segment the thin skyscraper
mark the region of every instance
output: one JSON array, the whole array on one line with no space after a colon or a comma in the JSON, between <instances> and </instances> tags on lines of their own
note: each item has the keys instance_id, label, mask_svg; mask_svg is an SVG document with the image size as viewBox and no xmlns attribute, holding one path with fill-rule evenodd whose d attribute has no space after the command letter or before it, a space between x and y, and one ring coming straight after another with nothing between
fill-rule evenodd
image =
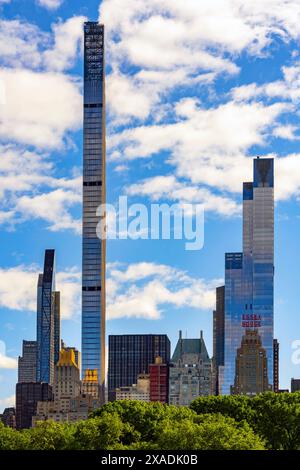
<instances>
[{"instance_id":1,"label":"thin skyscraper","mask_svg":"<svg viewBox=\"0 0 300 470\"><path fill-rule=\"evenodd\" d=\"M59 293L55 291L55 250L45 250L44 271L40 274L38 280L37 305L37 376L36 378L37 382L45 382L52 385L54 380L54 369L56 357L56 353L60 344L60 310L59 301L60 297Z\"/></svg>"},{"instance_id":2,"label":"thin skyscraper","mask_svg":"<svg viewBox=\"0 0 300 470\"><path fill-rule=\"evenodd\" d=\"M99 385L103 389L105 377L105 260L106 249L105 241L98 238L96 231L100 218L96 214L98 206L105 203L106 198L105 173L105 73L104 50L104 26L96 22L87 22L84 26L84 126L83 171L83 224L82 279L82 377L84 377L87 370L97 371Z\"/></svg>"}]
</instances>

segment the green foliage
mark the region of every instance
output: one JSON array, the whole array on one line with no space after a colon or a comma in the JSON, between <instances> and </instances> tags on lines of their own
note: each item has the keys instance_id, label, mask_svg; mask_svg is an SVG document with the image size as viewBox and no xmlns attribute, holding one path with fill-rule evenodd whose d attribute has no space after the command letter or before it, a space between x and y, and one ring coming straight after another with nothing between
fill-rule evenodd
<instances>
[{"instance_id":1,"label":"green foliage","mask_svg":"<svg viewBox=\"0 0 300 470\"><path fill-rule=\"evenodd\" d=\"M197 398L191 405L191 409L199 414L206 413L220 413L224 416L233 418L239 422L246 420L256 434L265 440L267 448L274 450L300 450L300 393L278 393L268 392L251 398L240 396L202 397Z\"/></svg>"},{"instance_id":2,"label":"green foliage","mask_svg":"<svg viewBox=\"0 0 300 470\"><path fill-rule=\"evenodd\" d=\"M300 450L300 392L291 394L287 393L279 394L269 392L250 398L242 396L200 397L191 404L190 408L170 406L159 403L149 403L137 401L121 401L110 403L95 411L88 420L74 423L39 422L36 428L19 432L6 427L0 423L0 450L63 450L67 449L86 450L115 450L119 449L172 450L252 450L269 449Z\"/></svg>"}]
</instances>

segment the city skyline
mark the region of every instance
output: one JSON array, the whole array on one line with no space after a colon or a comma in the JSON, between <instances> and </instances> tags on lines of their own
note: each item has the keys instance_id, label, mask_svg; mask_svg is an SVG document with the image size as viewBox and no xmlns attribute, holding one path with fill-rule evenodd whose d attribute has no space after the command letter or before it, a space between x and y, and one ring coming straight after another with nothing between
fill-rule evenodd
<instances>
[{"instance_id":1,"label":"city skyline","mask_svg":"<svg viewBox=\"0 0 300 470\"><path fill-rule=\"evenodd\" d=\"M186 28L187 39L186 54L174 59L165 38L167 55L162 64L159 58L156 28L147 18L155 22L155 16L150 4L145 1L145 17L136 19L131 6L125 19L107 21L114 9L113 0L102 3L100 21L107 24L108 128L108 201L114 203L119 194L127 194L132 202L141 202L149 206L152 200L162 202L206 202L204 249L194 253L187 253L181 241L108 241L107 272L107 334L160 333L168 335L174 348L180 328L189 339L197 331L203 330L210 358L212 354L212 331L215 288L224 284L223 254L240 250L242 182L251 180L252 159L256 155L275 159L276 176L275 239L275 334L280 347L280 388L288 388L291 377L300 377L300 366L292 361L292 342L298 339L297 322L297 280L300 276L296 258L300 222L298 216L298 117L296 112L299 67L296 52L296 26L285 23L285 41L275 37L275 30L283 21L283 11L270 27L273 34L251 27L251 7L240 14L230 12L246 34L240 44L237 37L210 37L204 27L198 51ZM57 255L57 288L61 293L62 336L68 345L76 347L83 353L80 343L81 285L81 239L79 231L81 212L82 107L83 25L87 18L97 19L99 2L88 1L84 7L66 0L58 10L46 11L32 1L27 11L13 2L0 6L7 23L1 23L4 38L17 37L18 51L7 50L2 59L1 82L9 99L1 108L4 129L2 146L3 204L0 210L1 244L8 248L1 253L0 290L1 310L0 407L9 406L17 376L17 357L21 355L22 341L35 338L36 282L44 250L53 247ZM10 82L25 101L29 96L33 102L17 118L11 101L14 96ZM177 24L194 25L187 12L176 11L168 4L170 15ZM195 20L207 23L209 15L200 8L195 13ZM173 27L158 9L162 30ZM212 46L225 43L225 53ZM135 37L130 34L130 25L135 25ZM24 22L15 23L17 13ZM31 92L27 87L29 82L34 84ZM151 42L153 51L146 47Z\"/></svg>"}]
</instances>

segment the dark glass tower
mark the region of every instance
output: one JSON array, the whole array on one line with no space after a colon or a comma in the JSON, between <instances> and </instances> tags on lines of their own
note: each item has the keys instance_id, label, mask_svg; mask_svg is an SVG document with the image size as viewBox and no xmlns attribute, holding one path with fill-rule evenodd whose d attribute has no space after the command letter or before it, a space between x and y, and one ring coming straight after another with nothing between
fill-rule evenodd
<instances>
[{"instance_id":1,"label":"dark glass tower","mask_svg":"<svg viewBox=\"0 0 300 470\"><path fill-rule=\"evenodd\" d=\"M261 364L254 360L238 358L237 354L243 353L251 349L246 347L250 336L255 339L257 348L265 351L267 380L257 379L256 383L252 380L250 385L243 381L243 387L235 387L235 392L239 390L251 395L262 391L261 383L266 391L273 387L273 301L274 279L274 180L273 159L257 157L254 161L254 180L243 184L243 253L227 253L225 260L225 363L222 378L221 390L223 394L229 394L233 386L238 383L239 377L243 377L246 382L249 377L259 377ZM253 368L257 367L257 371L248 372L241 370L244 366ZM238 363L239 371L235 370Z\"/></svg>"},{"instance_id":2,"label":"dark glass tower","mask_svg":"<svg viewBox=\"0 0 300 470\"><path fill-rule=\"evenodd\" d=\"M39 275L38 284L37 307L37 372L36 381L48 383L52 385L54 380L55 352L59 349L60 342L59 333L60 328L59 323L60 322L59 307L55 304L59 297L59 293L55 292L55 250L45 250L44 273Z\"/></svg>"},{"instance_id":3,"label":"dark glass tower","mask_svg":"<svg viewBox=\"0 0 300 470\"><path fill-rule=\"evenodd\" d=\"M115 389L124 386L130 386L137 383L137 378L138 374L149 373L149 365L155 363L155 359L159 356L164 364L168 364L170 360L170 339L165 335L155 335L113 335L109 336L109 354L108 377L108 396L109 400L114 400L115 396Z\"/></svg>"},{"instance_id":4,"label":"dark glass tower","mask_svg":"<svg viewBox=\"0 0 300 470\"><path fill-rule=\"evenodd\" d=\"M84 377L87 370L97 371L99 385L103 388L105 377L105 241L98 238L96 231L101 218L96 215L98 206L105 203L105 76L104 53L104 26L93 22L86 22L84 28L84 137L83 160L83 238L82 281L82 376Z\"/></svg>"},{"instance_id":5,"label":"dark glass tower","mask_svg":"<svg viewBox=\"0 0 300 470\"><path fill-rule=\"evenodd\" d=\"M37 341L27 341L23 340L22 355L23 356L19 356L18 363L18 383L34 382L36 381L37 371Z\"/></svg>"},{"instance_id":6,"label":"dark glass tower","mask_svg":"<svg viewBox=\"0 0 300 470\"><path fill-rule=\"evenodd\" d=\"M216 288L216 309L213 313L213 363L215 380L216 388L216 394L220 393L219 392L218 381L219 371L219 367L224 365L224 340L225 318L225 286L221 286Z\"/></svg>"}]
</instances>

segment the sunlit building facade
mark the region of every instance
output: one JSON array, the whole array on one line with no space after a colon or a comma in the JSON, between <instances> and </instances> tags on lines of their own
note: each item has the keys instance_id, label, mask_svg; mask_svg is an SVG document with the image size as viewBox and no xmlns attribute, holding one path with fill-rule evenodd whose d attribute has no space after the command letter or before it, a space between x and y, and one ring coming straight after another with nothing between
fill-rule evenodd
<instances>
[{"instance_id":1,"label":"sunlit building facade","mask_svg":"<svg viewBox=\"0 0 300 470\"><path fill-rule=\"evenodd\" d=\"M236 380L237 351L242 347L242 340L248 330L256 331L257 336L256 340L261 342L261 346L265 351L266 358L267 380L264 385L266 391L273 387L273 301L274 279L274 179L273 158L258 158L254 159L254 180L243 184L243 251L239 253L226 253L225 258L225 335L224 366L220 386L221 394L231 394ZM261 392L260 382L253 382L250 387L243 387L249 395ZM252 368L256 363L252 362Z\"/></svg>"},{"instance_id":2,"label":"sunlit building facade","mask_svg":"<svg viewBox=\"0 0 300 470\"><path fill-rule=\"evenodd\" d=\"M98 206L105 203L105 76L104 53L104 26L93 22L86 22L84 28L84 137L83 160L83 237L82 282L82 374L84 378L86 370L97 370L100 387L104 390L105 368L105 241L98 238L96 230L101 218L96 215Z\"/></svg>"}]
</instances>

